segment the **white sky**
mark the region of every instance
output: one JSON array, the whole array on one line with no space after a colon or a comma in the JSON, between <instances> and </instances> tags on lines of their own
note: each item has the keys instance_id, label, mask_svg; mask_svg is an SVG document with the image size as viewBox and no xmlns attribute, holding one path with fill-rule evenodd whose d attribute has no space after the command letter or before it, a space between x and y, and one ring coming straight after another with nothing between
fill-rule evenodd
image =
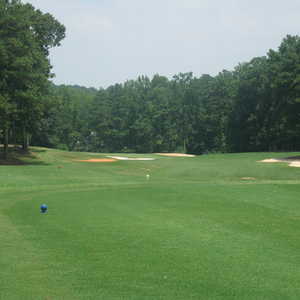
<instances>
[{"instance_id":1,"label":"white sky","mask_svg":"<svg viewBox=\"0 0 300 300\"><path fill-rule=\"evenodd\" d=\"M300 0L161 0L24 0L45 12L49 12L67 27L67 36L60 47L51 51L51 59L56 75L54 82L58 84L76 84L86 86L103 87L130 79L135 79L140 75L152 76L156 73L170 77L180 72L193 72L197 77L204 73L214 75L225 69L232 70L238 63L248 61L253 57L265 55L270 48L276 49L287 34L300 35Z\"/></svg>"}]
</instances>

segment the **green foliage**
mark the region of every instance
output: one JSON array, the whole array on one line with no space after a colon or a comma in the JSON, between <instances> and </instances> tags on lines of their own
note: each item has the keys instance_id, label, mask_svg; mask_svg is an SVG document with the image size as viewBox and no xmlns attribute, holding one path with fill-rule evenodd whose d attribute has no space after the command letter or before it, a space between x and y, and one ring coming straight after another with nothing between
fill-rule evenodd
<instances>
[{"instance_id":1,"label":"green foliage","mask_svg":"<svg viewBox=\"0 0 300 300\"><path fill-rule=\"evenodd\" d=\"M99 90L77 86L60 86L50 85L48 80L52 75L48 56L50 48L59 45L65 34L65 28L55 18L19 1L7 1L1 0L0 8L0 136L7 146L9 140L14 143L21 142L25 148L30 138L32 144L78 151L111 152L170 152L177 151L195 153L295 150L300 149L300 140L298 136L300 128L300 37L287 35L277 50L270 50L266 56L254 58L249 62L240 64L232 71L222 71L217 76L203 75L197 78L191 73L180 73L169 79L157 74L150 78L143 76Z\"/></svg>"},{"instance_id":2,"label":"green foliage","mask_svg":"<svg viewBox=\"0 0 300 300\"><path fill-rule=\"evenodd\" d=\"M300 76L300 37L287 36L279 47L278 51L270 50L267 56L254 58L249 62L238 65L232 72L224 70L214 77L205 74L197 78L191 73L180 73L171 79L158 75L149 78L145 76L99 90L68 86L60 87L53 87L52 99L53 109L43 121L44 125L33 139L35 144L56 147L63 144L70 150L79 150L101 152L169 152L177 151L195 153L262 151L278 150L282 149L295 150L300 148L298 133L300 128Z\"/></svg>"},{"instance_id":3,"label":"green foliage","mask_svg":"<svg viewBox=\"0 0 300 300\"><path fill-rule=\"evenodd\" d=\"M50 48L59 45L60 40L64 37L65 28L49 14L44 14L29 4L24 4L20 1L2 1L0 3L0 79L0 105L1 129L8 133L15 141L21 136L23 147L26 148L29 135L31 135L39 120L42 118L44 110L44 103L43 99L48 90L49 84L48 80L52 75L48 56Z\"/></svg>"},{"instance_id":4,"label":"green foliage","mask_svg":"<svg viewBox=\"0 0 300 300\"><path fill-rule=\"evenodd\" d=\"M236 68L236 72L238 80L238 86L236 98L231 119L231 135L232 149L235 151L264 151L284 149L299 149L299 127L300 107L297 101L300 91L299 87L300 59L300 37L287 36L280 46L278 51L270 50L267 57L257 58L253 59L250 63L243 64Z\"/></svg>"},{"instance_id":5,"label":"green foliage","mask_svg":"<svg viewBox=\"0 0 300 300\"><path fill-rule=\"evenodd\" d=\"M45 107L44 116L35 130L31 141L33 145L41 145L59 148L65 150L90 150L88 149L90 142L90 133L87 129L91 104L97 92L97 90L93 88L87 88L76 86L67 86L63 85L59 86L52 85L48 97L44 101Z\"/></svg>"}]
</instances>

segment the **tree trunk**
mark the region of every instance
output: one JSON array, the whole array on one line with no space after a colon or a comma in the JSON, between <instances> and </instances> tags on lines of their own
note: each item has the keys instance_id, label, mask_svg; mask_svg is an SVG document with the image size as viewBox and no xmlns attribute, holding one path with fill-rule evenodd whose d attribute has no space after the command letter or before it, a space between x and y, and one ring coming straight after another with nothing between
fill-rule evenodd
<instances>
[{"instance_id":1,"label":"tree trunk","mask_svg":"<svg viewBox=\"0 0 300 300\"><path fill-rule=\"evenodd\" d=\"M184 138L183 143L183 153L186 153L187 151L186 146L187 142L186 144L186 138Z\"/></svg>"},{"instance_id":2,"label":"tree trunk","mask_svg":"<svg viewBox=\"0 0 300 300\"><path fill-rule=\"evenodd\" d=\"M18 147L17 145L17 141L16 128L14 123L11 130L11 136L10 134L11 140L11 144L13 144L14 146L15 151Z\"/></svg>"},{"instance_id":3,"label":"tree trunk","mask_svg":"<svg viewBox=\"0 0 300 300\"><path fill-rule=\"evenodd\" d=\"M26 130L25 125L23 128L23 135L22 148L24 151L28 151L29 141L29 136Z\"/></svg>"},{"instance_id":4,"label":"tree trunk","mask_svg":"<svg viewBox=\"0 0 300 300\"><path fill-rule=\"evenodd\" d=\"M3 152L3 156L5 160L8 158L8 142L9 138L8 133L9 133L8 128L5 128L4 131L4 139L3 146L4 144Z\"/></svg>"}]
</instances>

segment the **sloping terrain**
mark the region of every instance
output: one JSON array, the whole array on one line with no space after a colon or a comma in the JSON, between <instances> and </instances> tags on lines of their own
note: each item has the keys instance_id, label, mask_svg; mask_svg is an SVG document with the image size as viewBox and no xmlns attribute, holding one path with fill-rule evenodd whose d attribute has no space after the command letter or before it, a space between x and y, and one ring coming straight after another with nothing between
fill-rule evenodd
<instances>
[{"instance_id":1,"label":"sloping terrain","mask_svg":"<svg viewBox=\"0 0 300 300\"><path fill-rule=\"evenodd\" d=\"M256 162L276 155L273 153L218 154L183 158L148 155L156 160L148 161L122 160L111 163L99 163L79 162L74 160L103 159L109 156L123 154L106 154L68 152L43 148L32 148L32 155L19 159L26 161L24 165L0 165L0 299L131 299L299 299L300 253L300 168L291 168L286 164L265 164ZM39 208L44 202L50 209L45 215L40 213ZM277 157L296 156L300 153L277 153ZM138 158L146 155L127 154L126 157Z\"/></svg>"}]
</instances>

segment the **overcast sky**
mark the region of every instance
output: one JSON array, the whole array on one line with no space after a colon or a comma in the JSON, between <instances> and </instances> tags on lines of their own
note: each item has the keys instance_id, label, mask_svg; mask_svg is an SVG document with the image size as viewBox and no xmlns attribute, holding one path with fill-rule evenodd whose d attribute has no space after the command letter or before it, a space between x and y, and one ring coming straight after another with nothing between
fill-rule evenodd
<instances>
[{"instance_id":1,"label":"overcast sky","mask_svg":"<svg viewBox=\"0 0 300 300\"><path fill-rule=\"evenodd\" d=\"M91 87L105 87L118 82L123 82L129 79L135 79L140 75L152 76L156 73L170 77L180 72L193 72L197 77L204 73L214 75L224 69L231 70L240 62L245 62L256 56L263 56L270 48L276 49L287 34L300 34L300 0L147 0L28 0L31 4L45 12L49 12L67 27L67 35L61 46L51 51L51 59L56 77L53 81L58 84L75 84Z\"/></svg>"}]
</instances>

